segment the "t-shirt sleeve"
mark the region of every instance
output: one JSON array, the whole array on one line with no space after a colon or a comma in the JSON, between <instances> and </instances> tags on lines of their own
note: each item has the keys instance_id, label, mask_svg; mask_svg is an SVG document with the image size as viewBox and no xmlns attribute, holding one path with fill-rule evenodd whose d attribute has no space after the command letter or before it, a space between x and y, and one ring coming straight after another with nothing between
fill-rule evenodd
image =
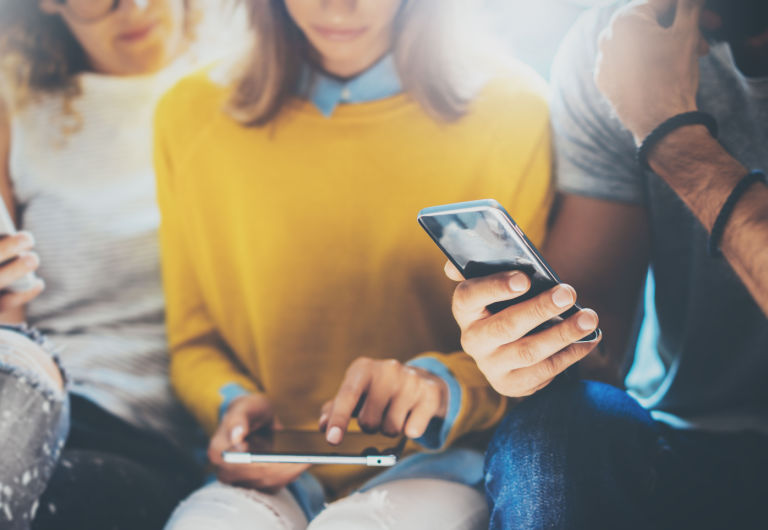
<instances>
[{"instance_id":1,"label":"t-shirt sleeve","mask_svg":"<svg viewBox=\"0 0 768 530\"><path fill-rule=\"evenodd\" d=\"M593 198L639 204L645 203L644 175L635 158L635 144L631 133L622 126L608 102L597 89L594 79L599 34L608 24L616 8L590 10L580 18L564 40L553 65L551 99L550 104L556 153L556 182L559 191Z\"/></svg>"}]
</instances>

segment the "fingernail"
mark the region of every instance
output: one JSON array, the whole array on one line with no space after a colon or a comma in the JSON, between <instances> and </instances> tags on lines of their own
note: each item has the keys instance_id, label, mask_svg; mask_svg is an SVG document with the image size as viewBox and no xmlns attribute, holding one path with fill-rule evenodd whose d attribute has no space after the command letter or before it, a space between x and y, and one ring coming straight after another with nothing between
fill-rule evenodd
<instances>
[{"instance_id":1,"label":"fingernail","mask_svg":"<svg viewBox=\"0 0 768 530\"><path fill-rule=\"evenodd\" d=\"M328 414L325 414L325 413L321 415L318 421L319 424L322 425L326 422L328 418Z\"/></svg>"},{"instance_id":2,"label":"fingernail","mask_svg":"<svg viewBox=\"0 0 768 530\"><path fill-rule=\"evenodd\" d=\"M522 292L526 290L528 286L528 281L525 275L519 272L514 272L509 278L509 285L513 292Z\"/></svg>"},{"instance_id":3,"label":"fingernail","mask_svg":"<svg viewBox=\"0 0 768 530\"><path fill-rule=\"evenodd\" d=\"M598 321L595 313L589 310L583 310L577 318L577 323L580 328L585 331L589 331L594 329L597 325Z\"/></svg>"},{"instance_id":4,"label":"fingernail","mask_svg":"<svg viewBox=\"0 0 768 530\"><path fill-rule=\"evenodd\" d=\"M24 247L33 247L35 244L35 240L33 235L29 232L22 231L17 234L19 246Z\"/></svg>"},{"instance_id":5,"label":"fingernail","mask_svg":"<svg viewBox=\"0 0 768 530\"><path fill-rule=\"evenodd\" d=\"M340 443L342 441L343 433L340 427L334 426L328 432L326 438L328 442L335 445Z\"/></svg>"},{"instance_id":6,"label":"fingernail","mask_svg":"<svg viewBox=\"0 0 768 530\"><path fill-rule=\"evenodd\" d=\"M562 308L572 305L574 303L573 296L571 290L564 286L558 286L552 295L552 299L555 305Z\"/></svg>"},{"instance_id":7,"label":"fingernail","mask_svg":"<svg viewBox=\"0 0 768 530\"><path fill-rule=\"evenodd\" d=\"M243 438L245 430L242 425L238 425L232 429L230 436L231 442L234 444L240 443Z\"/></svg>"},{"instance_id":8,"label":"fingernail","mask_svg":"<svg viewBox=\"0 0 768 530\"><path fill-rule=\"evenodd\" d=\"M19 256L23 261L26 264L33 267L39 265L39 260L38 256L34 253L30 252L22 252Z\"/></svg>"}]
</instances>

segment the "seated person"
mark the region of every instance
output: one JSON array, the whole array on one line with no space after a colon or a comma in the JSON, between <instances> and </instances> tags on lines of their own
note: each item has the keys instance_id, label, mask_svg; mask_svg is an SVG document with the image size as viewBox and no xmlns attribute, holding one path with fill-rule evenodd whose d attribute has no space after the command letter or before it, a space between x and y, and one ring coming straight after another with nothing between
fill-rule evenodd
<instances>
[{"instance_id":1,"label":"seated person","mask_svg":"<svg viewBox=\"0 0 768 530\"><path fill-rule=\"evenodd\" d=\"M493 392L469 356L462 354L450 308L451 283L428 272L440 262L439 252L415 223L418 210L432 203L496 196L518 212L518 219L536 241L542 240L550 199L550 135L544 83L521 64L502 65L486 54L473 59L475 42L449 30L467 30L467 18L455 18L464 3L457 0L330 2L322 0L246 1L257 43L240 79L228 80L226 69L215 68L182 81L161 102L156 120L157 166L172 381L179 396L211 436L209 456L219 478L184 501L169 522L168 529L377 528L386 520L389 528L487 528L487 505L481 491L484 445L465 438L492 428L505 412L505 399ZM308 466L280 464L227 464L221 452L237 446L253 431L274 426L316 432L320 427L333 445L343 440L359 402L358 423L366 430L411 438L404 461L387 472L353 466Z\"/></svg>"},{"instance_id":2,"label":"seated person","mask_svg":"<svg viewBox=\"0 0 768 530\"><path fill-rule=\"evenodd\" d=\"M150 138L155 102L169 86L216 51L190 39L197 10L188 0L154 0L149 2L80 0L0 0L0 58L4 91L0 103L0 193L23 232L0 240L0 321L7 325L25 320L47 333L50 343L28 328L4 326L0 332L0 507L0 528L155 528L161 528L177 501L198 485L200 470L184 450L200 439L195 425L173 396L168 379L157 233L158 220ZM29 289L16 294L7 287L35 269L40 279ZM64 373L50 352L59 351Z\"/></svg>"},{"instance_id":3,"label":"seated person","mask_svg":"<svg viewBox=\"0 0 768 530\"><path fill-rule=\"evenodd\" d=\"M555 270L579 289L581 299L599 311L605 333L605 352L595 351L583 362L582 375L617 381L647 266L652 265L656 283L655 303L660 327L658 340L637 350L638 364L657 359L661 370L634 374L628 393L611 386L557 376L595 348L593 344L575 344L595 324L578 315L544 332L527 337L526 332L575 303L577 292L566 284L496 315L486 314L485 305L525 293L530 282L518 272L466 282L456 294L453 308L463 331L463 345L498 391L519 401L498 430L486 457L486 490L492 505L491 528L765 528L764 494L768 478L768 188L764 176L747 177L749 170L768 166L768 105L768 5L761 0L665 1L621 3L583 16L563 45L554 69L553 117L558 149L559 187L564 195L543 253ZM655 133L645 153L649 168L637 163L634 150L664 121L677 127ZM706 115L688 114L689 125L674 116L697 111L709 112L719 124L719 138Z\"/></svg>"}]
</instances>

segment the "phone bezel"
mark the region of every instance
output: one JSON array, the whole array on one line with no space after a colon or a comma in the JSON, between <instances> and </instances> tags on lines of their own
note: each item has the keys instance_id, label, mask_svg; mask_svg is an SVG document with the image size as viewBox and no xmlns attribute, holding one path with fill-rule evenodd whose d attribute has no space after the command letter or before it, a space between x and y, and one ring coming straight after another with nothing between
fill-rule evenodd
<instances>
[{"instance_id":1,"label":"phone bezel","mask_svg":"<svg viewBox=\"0 0 768 530\"><path fill-rule=\"evenodd\" d=\"M444 247L431 231L424 220L428 217L432 217L482 211L493 211L511 227L509 234L534 258L535 263L538 267L538 271L549 278L556 284L562 283L559 277L548 264L535 246L528 238L512 217L500 203L493 199L479 200L435 206L422 209L417 216L418 223L453 265L466 277L465 270ZM596 342L602 334L600 328L577 342L582 343ZM577 302L572 308L562 314L561 318L566 318L583 309Z\"/></svg>"},{"instance_id":2,"label":"phone bezel","mask_svg":"<svg viewBox=\"0 0 768 530\"><path fill-rule=\"evenodd\" d=\"M322 453L285 451L222 451L222 457L225 462L237 464L260 463L280 463L326 465L361 465L375 467L392 467L398 462L408 440L406 437L402 437L394 446L372 452L364 454L348 452L341 452L337 453L329 452ZM370 436L357 432L348 432L346 436ZM292 431L298 434L305 431Z\"/></svg>"}]
</instances>

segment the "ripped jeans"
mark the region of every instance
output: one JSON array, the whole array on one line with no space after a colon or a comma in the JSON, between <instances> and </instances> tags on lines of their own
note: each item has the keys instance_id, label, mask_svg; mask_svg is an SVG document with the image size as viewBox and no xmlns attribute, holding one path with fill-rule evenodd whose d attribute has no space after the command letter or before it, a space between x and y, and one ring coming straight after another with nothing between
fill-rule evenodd
<instances>
[{"instance_id":1,"label":"ripped jeans","mask_svg":"<svg viewBox=\"0 0 768 530\"><path fill-rule=\"evenodd\" d=\"M270 494L215 482L197 491L180 505L166 526L166 530L415 530L429 529L452 530L485 530L488 525L488 505L479 488L483 478L483 455L471 449L451 448L441 453L419 453L408 456L394 467L380 473L367 482L358 492L326 505L324 487L309 473L304 473L297 481L275 494Z\"/></svg>"},{"instance_id":2,"label":"ripped jeans","mask_svg":"<svg viewBox=\"0 0 768 530\"><path fill-rule=\"evenodd\" d=\"M39 501L56 467L69 430L70 404L67 394L46 377L43 371L37 372L16 361L21 361L21 353L14 347L3 345L0 360L0 460L0 527L11 530L29 528L39 507Z\"/></svg>"},{"instance_id":3,"label":"ripped jeans","mask_svg":"<svg viewBox=\"0 0 768 530\"><path fill-rule=\"evenodd\" d=\"M9 530L44 529L160 529L176 504L200 483L201 474L197 466L177 448L155 434L141 430L112 415L86 399L66 392L66 379L61 387L25 356L25 346L3 329L0 333L0 528Z\"/></svg>"}]
</instances>

